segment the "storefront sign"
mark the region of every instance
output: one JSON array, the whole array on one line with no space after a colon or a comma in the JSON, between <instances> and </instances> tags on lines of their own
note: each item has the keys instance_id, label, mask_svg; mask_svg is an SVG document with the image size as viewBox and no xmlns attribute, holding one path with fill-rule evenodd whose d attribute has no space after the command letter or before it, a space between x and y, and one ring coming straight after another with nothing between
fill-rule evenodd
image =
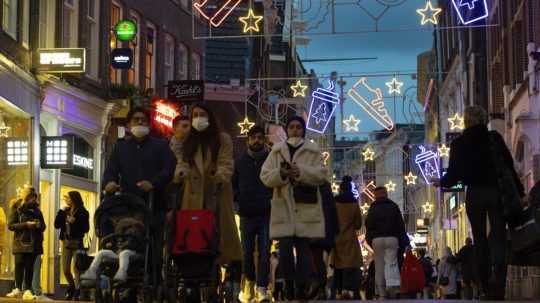
<instances>
[{"instance_id":1,"label":"storefront sign","mask_svg":"<svg viewBox=\"0 0 540 303\"><path fill-rule=\"evenodd\" d=\"M27 138L7 138L6 141L6 160L8 166L12 166L27 165L29 162L29 146Z\"/></svg>"},{"instance_id":2,"label":"storefront sign","mask_svg":"<svg viewBox=\"0 0 540 303\"><path fill-rule=\"evenodd\" d=\"M167 86L168 88L168 99L172 101L183 103L200 102L204 100L204 81L196 80L184 80L182 81L169 81Z\"/></svg>"},{"instance_id":3,"label":"storefront sign","mask_svg":"<svg viewBox=\"0 0 540 303\"><path fill-rule=\"evenodd\" d=\"M450 188L447 188L441 187L441 192L464 192L465 190L465 188L463 184L464 183L458 182L458 184ZM443 176L446 175L446 169L444 169L444 170L442 173Z\"/></svg>"},{"instance_id":4,"label":"storefront sign","mask_svg":"<svg viewBox=\"0 0 540 303\"><path fill-rule=\"evenodd\" d=\"M111 55L111 66L116 69L129 69L132 67L133 61L133 50L130 48L117 48L112 50Z\"/></svg>"},{"instance_id":5,"label":"storefront sign","mask_svg":"<svg viewBox=\"0 0 540 303\"><path fill-rule=\"evenodd\" d=\"M115 27L115 33L118 40L123 41L132 41L135 37L137 33L137 25L135 21L129 19L125 19L118 22Z\"/></svg>"},{"instance_id":6,"label":"storefront sign","mask_svg":"<svg viewBox=\"0 0 540 303\"><path fill-rule=\"evenodd\" d=\"M173 121L179 114L178 110L172 104L168 104L164 102L158 102L155 104L155 108L154 121L160 124L169 128L173 128Z\"/></svg>"},{"instance_id":7,"label":"storefront sign","mask_svg":"<svg viewBox=\"0 0 540 303\"><path fill-rule=\"evenodd\" d=\"M73 166L73 138L65 136L56 136L54 137L42 137L41 152L41 168L46 169L71 169Z\"/></svg>"},{"instance_id":8,"label":"storefront sign","mask_svg":"<svg viewBox=\"0 0 540 303\"><path fill-rule=\"evenodd\" d=\"M51 73L85 73L85 48L56 48L54 49L38 49L37 52L38 57L37 68L38 72Z\"/></svg>"},{"instance_id":9,"label":"storefront sign","mask_svg":"<svg viewBox=\"0 0 540 303\"><path fill-rule=\"evenodd\" d=\"M89 170L93 170L94 166L93 165L93 159L88 158L84 157L74 154L73 157L73 165L76 166L84 168Z\"/></svg>"}]
</instances>

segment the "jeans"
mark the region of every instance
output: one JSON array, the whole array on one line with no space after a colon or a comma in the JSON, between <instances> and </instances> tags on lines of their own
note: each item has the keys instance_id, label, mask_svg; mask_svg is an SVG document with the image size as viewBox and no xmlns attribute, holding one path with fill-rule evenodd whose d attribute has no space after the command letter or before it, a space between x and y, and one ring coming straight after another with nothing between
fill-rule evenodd
<instances>
[{"instance_id":1,"label":"jeans","mask_svg":"<svg viewBox=\"0 0 540 303\"><path fill-rule=\"evenodd\" d=\"M69 288L73 290L80 288L80 274L79 270L75 267L73 273L71 269L72 265L72 261L74 261L76 256L76 249L70 249L66 247L64 241L62 241L62 254L61 258L63 271L65 277L69 285Z\"/></svg>"},{"instance_id":2,"label":"jeans","mask_svg":"<svg viewBox=\"0 0 540 303\"><path fill-rule=\"evenodd\" d=\"M266 216L262 217L240 217L240 225L243 254L243 272L246 278L250 281L257 281L257 286L267 288L269 283L270 263L270 250L269 227L269 217ZM257 246L258 256L257 273L256 275L255 271L254 254L255 250L255 243Z\"/></svg>"},{"instance_id":3,"label":"jeans","mask_svg":"<svg viewBox=\"0 0 540 303\"><path fill-rule=\"evenodd\" d=\"M491 267L499 268L505 267L506 245L506 225L499 199L497 188L488 188L468 187L466 197L466 210L470 222L474 240L475 257L477 269L479 276L479 285L483 291L487 291L489 280L492 272ZM500 285L506 280L502 271L496 278ZM490 233L487 235L487 219L489 218Z\"/></svg>"},{"instance_id":4,"label":"jeans","mask_svg":"<svg viewBox=\"0 0 540 303\"><path fill-rule=\"evenodd\" d=\"M32 290L34 295L39 296L42 294L41 281L41 273L42 259L42 255L38 255L34 263L33 274L32 286Z\"/></svg>"},{"instance_id":5,"label":"jeans","mask_svg":"<svg viewBox=\"0 0 540 303\"><path fill-rule=\"evenodd\" d=\"M391 287L400 286L400 274L398 266L398 260L397 255L399 247L397 238L393 237L384 237L382 238L375 238L373 242L375 269L375 281L379 297L386 297L386 288Z\"/></svg>"},{"instance_id":6,"label":"jeans","mask_svg":"<svg viewBox=\"0 0 540 303\"><path fill-rule=\"evenodd\" d=\"M312 267L311 265L312 257L308 238L288 237L284 237L282 238L278 238L279 242L280 253L279 258L280 265L282 265L284 280L289 281L295 280L297 284L302 284L304 285L308 282ZM295 258L294 249L296 249L296 263Z\"/></svg>"},{"instance_id":7,"label":"jeans","mask_svg":"<svg viewBox=\"0 0 540 303\"><path fill-rule=\"evenodd\" d=\"M15 259L15 287L24 290L30 290L32 284L33 276L33 272L35 261L37 255L33 253L14 253Z\"/></svg>"}]
</instances>

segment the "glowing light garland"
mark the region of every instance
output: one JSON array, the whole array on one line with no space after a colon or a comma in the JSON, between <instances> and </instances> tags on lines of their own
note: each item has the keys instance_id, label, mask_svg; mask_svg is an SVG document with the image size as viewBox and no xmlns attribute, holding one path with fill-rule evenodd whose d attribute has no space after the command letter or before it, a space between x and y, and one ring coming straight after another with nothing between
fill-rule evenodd
<instances>
[{"instance_id":1,"label":"glowing light garland","mask_svg":"<svg viewBox=\"0 0 540 303\"><path fill-rule=\"evenodd\" d=\"M396 184L392 181L390 180L389 182L385 184L385 186L388 192L394 192L396 187Z\"/></svg>"},{"instance_id":2,"label":"glowing light garland","mask_svg":"<svg viewBox=\"0 0 540 303\"><path fill-rule=\"evenodd\" d=\"M301 84L303 83L299 80L298 80L295 85L291 85L290 88L293 92L293 97L303 97L307 96L305 94L308 87L308 86Z\"/></svg>"},{"instance_id":3,"label":"glowing light garland","mask_svg":"<svg viewBox=\"0 0 540 303\"><path fill-rule=\"evenodd\" d=\"M348 95L367 113L378 123L388 131L392 130L394 127L394 123L385 106L383 96L380 88L374 89L367 84L367 78L363 77L358 80L348 92ZM368 93L372 97L367 97ZM362 94L363 90L366 94Z\"/></svg>"},{"instance_id":4,"label":"glowing light garland","mask_svg":"<svg viewBox=\"0 0 540 303\"><path fill-rule=\"evenodd\" d=\"M419 177L415 176L412 172L408 172L410 173L406 176L404 176L405 182L406 180L406 185L415 185L416 183L416 179Z\"/></svg>"},{"instance_id":5,"label":"glowing light garland","mask_svg":"<svg viewBox=\"0 0 540 303\"><path fill-rule=\"evenodd\" d=\"M431 178L440 178L439 157L434 152L430 150L426 150L425 146L420 146L421 153L416 156L415 161L416 164L420 169L424 179L427 184L431 184Z\"/></svg>"},{"instance_id":6,"label":"glowing light garland","mask_svg":"<svg viewBox=\"0 0 540 303\"><path fill-rule=\"evenodd\" d=\"M205 11L208 5L209 0L204 0L200 3L193 0L193 8L198 11L201 16L209 21L211 25L215 27L219 27L227 18L242 1L243 0L229 0L223 3L219 9L212 15L214 16L209 16Z\"/></svg>"},{"instance_id":7,"label":"glowing light garland","mask_svg":"<svg viewBox=\"0 0 540 303\"><path fill-rule=\"evenodd\" d=\"M364 156L364 161L373 161L374 159L375 152L369 147L363 152L362 151L363 158Z\"/></svg>"},{"instance_id":8,"label":"glowing light garland","mask_svg":"<svg viewBox=\"0 0 540 303\"><path fill-rule=\"evenodd\" d=\"M442 12L442 8L434 8L431 1L429 0L426 4L425 8L423 9L417 9L417 13L422 16L421 25L425 25L428 23L432 23L433 25L437 25L438 23L438 15Z\"/></svg>"},{"instance_id":9,"label":"glowing light garland","mask_svg":"<svg viewBox=\"0 0 540 303\"><path fill-rule=\"evenodd\" d=\"M359 127L358 126L361 121L361 120L355 118L354 115L351 114L348 120L345 120L343 121L346 126L346 132L353 132L351 131L357 132L359 131Z\"/></svg>"},{"instance_id":10,"label":"glowing light garland","mask_svg":"<svg viewBox=\"0 0 540 303\"><path fill-rule=\"evenodd\" d=\"M308 118L307 129L317 133L322 134L325 132L340 101L338 94L333 91L335 86L333 82L329 80L329 86L326 88L319 88L312 93L312 101L310 107Z\"/></svg>"},{"instance_id":11,"label":"glowing light garland","mask_svg":"<svg viewBox=\"0 0 540 303\"><path fill-rule=\"evenodd\" d=\"M471 24L489 17L489 8L486 0L452 0L453 6L462 24L467 25Z\"/></svg>"},{"instance_id":12,"label":"glowing light garland","mask_svg":"<svg viewBox=\"0 0 540 303\"><path fill-rule=\"evenodd\" d=\"M244 33L253 32L260 32L259 23L263 20L263 16L259 16L255 15L253 9L249 9L248 13L245 17L240 17L239 20L243 25L244 26L243 31Z\"/></svg>"},{"instance_id":13,"label":"glowing light garland","mask_svg":"<svg viewBox=\"0 0 540 303\"><path fill-rule=\"evenodd\" d=\"M438 153L440 157L449 157L450 152L450 148L449 148L444 144L442 144L438 149Z\"/></svg>"},{"instance_id":14,"label":"glowing light garland","mask_svg":"<svg viewBox=\"0 0 540 303\"><path fill-rule=\"evenodd\" d=\"M455 113L455 114L452 118L448 118L448 120L450 124L450 129L453 130L457 129L462 130L465 128L464 122L464 118L457 113Z\"/></svg>"},{"instance_id":15,"label":"glowing light garland","mask_svg":"<svg viewBox=\"0 0 540 303\"><path fill-rule=\"evenodd\" d=\"M394 93L399 95L400 93L401 95L401 89L404 84L404 82L401 82L396 79L398 78L394 78L389 82L384 83L386 84L386 85L389 89L389 94L393 94Z\"/></svg>"},{"instance_id":16,"label":"glowing light garland","mask_svg":"<svg viewBox=\"0 0 540 303\"><path fill-rule=\"evenodd\" d=\"M237 123L238 127L240 127L240 134L243 135L247 135L247 134L249 131L255 124L254 122L250 122L248 117L246 116L244 120L241 122Z\"/></svg>"}]
</instances>

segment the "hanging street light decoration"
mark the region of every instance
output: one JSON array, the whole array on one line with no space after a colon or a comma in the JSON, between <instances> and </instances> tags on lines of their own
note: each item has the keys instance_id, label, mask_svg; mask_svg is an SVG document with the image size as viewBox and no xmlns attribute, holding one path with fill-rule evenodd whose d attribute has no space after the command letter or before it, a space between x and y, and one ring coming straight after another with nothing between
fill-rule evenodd
<instances>
[{"instance_id":1,"label":"hanging street light decoration","mask_svg":"<svg viewBox=\"0 0 540 303\"><path fill-rule=\"evenodd\" d=\"M334 90L335 86L332 80L328 80L328 87L324 88L317 88L317 90L312 93L312 100L308 116L307 127L308 130L321 134L324 134L340 101L339 94L335 93Z\"/></svg>"},{"instance_id":2,"label":"hanging street light decoration","mask_svg":"<svg viewBox=\"0 0 540 303\"><path fill-rule=\"evenodd\" d=\"M406 176L404 176L405 182L406 180L406 185L415 185L416 183L416 179L419 177L415 176L412 172L408 172L410 173Z\"/></svg>"},{"instance_id":3,"label":"hanging street light decoration","mask_svg":"<svg viewBox=\"0 0 540 303\"><path fill-rule=\"evenodd\" d=\"M247 135L247 134L249 131L255 124L255 123L248 120L250 119L246 116L244 120L241 122L237 123L238 127L240 127L240 134L243 135Z\"/></svg>"},{"instance_id":4,"label":"hanging street light decoration","mask_svg":"<svg viewBox=\"0 0 540 303\"><path fill-rule=\"evenodd\" d=\"M442 8L434 8L432 3L431 0L429 0L426 4L425 8L421 9L417 9L417 13L422 17L421 24L421 25L425 25L429 23L436 25L438 24L438 15L442 12Z\"/></svg>"},{"instance_id":5,"label":"hanging street light decoration","mask_svg":"<svg viewBox=\"0 0 540 303\"><path fill-rule=\"evenodd\" d=\"M394 77L390 82L387 82L385 83L386 85L389 89L389 94L393 94L394 93L398 95L402 94L401 93L401 89L404 84L404 82L402 82L398 81L398 79Z\"/></svg>"},{"instance_id":6,"label":"hanging street light decoration","mask_svg":"<svg viewBox=\"0 0 540 303\"><path fill-rule=\"evenodd\" d=\"M415 161L416 164L420 170L426 183L431 185L431 179L436 178L440 178L439 159L438 155L431 150L427 150L425 146L420 146L421 153L416 156Z\"/></svg>"},{"instance_id":7,"label":"hanging street light decoration","mask_svg":"<svg viewBox=\"0 0 540 303\"><path fill-rule=\"evenodd\" d=\"M373 161L374 159L375 152L369 147L363 152L362 151L363 158L364 156L364 161Z\"/></svg>"},{"instance_id":8,"label":"hanging street light decoration","mask_svg":"<svg viewBox=\"0 0 540 303\"><path fill-rule=\"evenodd\" d=\"M359 127L358 126L361 121L361 120L355 118L355 116L351 114L349 117L349 119L343 121L346 126L346 132L357 132L359 131Z\"/></svg>"},{"instance_id":9,"label":"hanging street light decoration","mask_svg":"<svg viewBox=\"0 0 540 303\"><path fill-rule=\"evenodd\" d=\"M449 157L450 152L450 148L448 147L444 144L442 144L438 149L439 157Z\"/></svg>"},{"instance_id":10,"label":"hanging street light decoration","mask_svg":"<svg viewBox=\"0 0 540 303\"><path fill-rule=\"evenodd\" d=\"M367 215L368 211L369 213L370 205L367 203L362 203L364 204L360 207L363 215Z\"/></svg>"},{"instance_id":11,"label":"hanging street light decoration","mask_svg":"<svg viewBox=\"0 0 540 303\"><path fill-rule=\"evenodd\" d=\"M348 92L348 94L352 99L356 103L378 123L387 130L390 131L394 128L394 123L384 103L384 99L380 88L373 88L368 85L366 77L361 77Z\"/></svg>"},{"instance_id":12,"label":"hanging street light decoration","mask_svg":"<svg viewBox=\"0 0 540 303\"><path fill-rule=\"evenodd\" d=\"M322 154L323 162L325 166L328 165L328 161L330 157L330 153L326 151L324 152L322 152Z\"/></svg>"},{"instance_id":13,"label":"hanging street light decoration","mask_svg":"<svg viewBox=\"0 0 540 303\"><path fill-rule=\"evenodd\" d=\"M193 1L193 8L204 18L208 20L210 24L214 27L219 27L236 8L243 0L232 0L222 1L213 14L212 16L207 12L208 8L213 5L207 2L215 2L208 0L203 0L201 1Z\"/></svg>"},{"instance_id":14,"label":"hanging street light decoration","mask_svg":"<svg viewBox=\"0 0 540 303\"><path fill-rule=\"evenodd\" d=\"M374 181L370 181L368 184L363 187L362 193L364 193L371 201L375 201L375 197L374 190L376 187L375 183Z\"/></svg>"},{"instance_id":15,"label":"hanging street light decoration","mask_svg":"<svg viewBox=\"0 0 540 303\"><path fill-rule=\"evenodd\" d=\"M455 113L455 114L452 118L448 118L448 120L450 124L450 130L454 130L458 129L459 130L463 130L465 127L464 122L464 118L457 113Z\"/></svg>"},{"instance_id":16,"label":"hanging street light decoration","mask_svg":"<svg viewBox=\"0 0 540 303\"><path fill-rule=\"evenodd\" d=\"M260 32L259 23L263 20L263 16L261 16L255 15L253 9L250 8L247 15L243 17L240 17L239 20L243 25L243 33L254 32Z\"/></svg>"},{"instance_id":17,"label":"hanging street light decoration","mask_svg":"<svg viewBox=\"0 0 540 303\"><path fill-rule=\"evenodd\" d=\"M389 180L389 182L385 184L385 186L388 192L394 192L396 187L396 184L391 180Z\"/></svg>"},{"instance_id":18,"label":"hanging street light decoration","mask_svg":"<svg viewBox=\"0 0 540 303\"><path fill-rule=\"evenodd\" d=\"M291 85L290 88L293 92L293 97L305 97L306 95L306 91L308 87L308 86L301 84L303 83L299 80L298 79L295 85Z\"/></svg>"},{"instance_id":19,"label":"hanging street light decoration","mask_svg":"<svg viewBox=\"0 0 540 303\"><path fill-rule=\"evenodd\" d=\"M424 213L429 214L431 214L433 211L433 206L429 201L427 202L423 205L422 204L422 208L424 212Z\"/></svg>"},{"instance_id":20,"label":"hanging street light decoration","mask_svg":"<svg viewBox=\"0 0 540 303\"><path fill-rule=\"evenodd\" d=\"M332 191L334 194L338 194L339 192L339 184L337 182L333 182L332 185Z\"/></svg>"},{"instance_id":21,"label":"hanging street light decoration","mask_svg":"<svg viewBox=\"0 0 540 303\"><path fill-rule=\"evenodd\" d=\"M463 25L468 25L487 18L489 17L489 8L486 0L452 0L453 6L460 20Z\"/></svg>"}]
</instances>

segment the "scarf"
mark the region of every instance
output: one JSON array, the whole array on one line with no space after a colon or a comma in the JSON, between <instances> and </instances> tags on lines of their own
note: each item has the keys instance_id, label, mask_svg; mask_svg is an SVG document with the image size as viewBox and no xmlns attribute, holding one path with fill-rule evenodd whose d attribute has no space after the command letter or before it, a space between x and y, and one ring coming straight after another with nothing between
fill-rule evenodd
<instances>
[{"instance_id":1,"label":"scarf","mask_svg":"<svg viewBox=\"0 0 540 303\"><path fill-rule=\"evenodd\" d=\"M252 151L249 147L247 150L248 155L254 159L257 160L265 160L268 154L266 148L263 148L259 151Z\"/></svg>"}]
</instances>

